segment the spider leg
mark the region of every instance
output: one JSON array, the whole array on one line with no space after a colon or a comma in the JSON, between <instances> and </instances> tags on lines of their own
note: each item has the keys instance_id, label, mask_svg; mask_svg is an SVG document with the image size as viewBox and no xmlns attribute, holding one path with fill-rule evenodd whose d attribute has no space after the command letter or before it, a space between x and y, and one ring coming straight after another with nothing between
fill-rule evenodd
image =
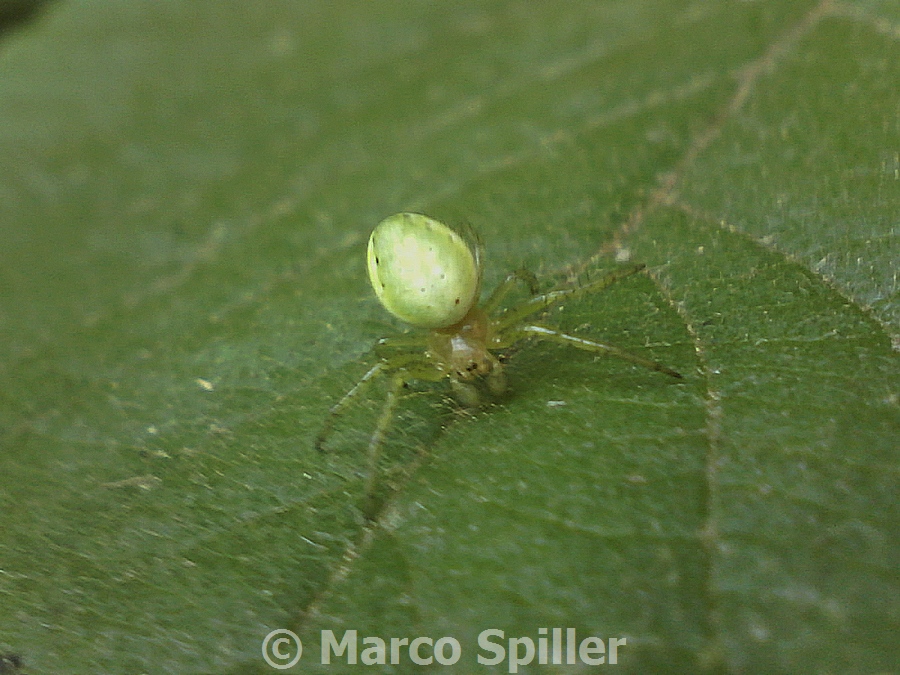
<instances>
[{"instance_id":1,"label":"spider leg","mask_svg":"<svg viewBox=\"0 0 900 675\"><path fill-rule=\"evenodd\" d=\"M522 268L511 272L494 290L482 306L482 310L487 314L491 314L500 304L505 297L512 289L517 281L526 284L532 296L536 295L538 291L538 283L535 275L526 269Z\"/></svg>"},{"instance_id":2,"label":"spider leg","mask_svg":"<svg viewBox=\"0 0 900 675\"><path fill-rule=\"evenodd\" d=\"M422 350L411 351L411 347L424 345L420 337L416 343L411 339L407 342L400 339L380 340L374 349L382 359L367 372L363 376L341 399L330 408L325 421L314 443L315 448L321 452L324 451L324 444L331 433L336 420L350 402L367 388L380 373L392 371L398 372L407 370L407 365L422 360ZM400 350L385 354L380 353L379 346ZM428 372L420 379L427 379ZM408 336L413 339L417 336Z\"/></svg>"},{"instance_id":3,"label":"spider leg","mask_svg":"<svg viewBox=\"0 0 900 675\"><path fill-rule=\"evenodd\" d=\"M376 376L385 371L387 365L383 360L370 369L342 398L329 409L326 419L314 443L315 448L320 452L324 452L324 444L328 436L330 435L337 417L341 414L346 406L358 395L368 387L376 377Z\"/></svg>"},{"instance_id":4,"label":"spider leg","mask_svg":"<svg viewBox=\"0 0 900 675\"><path fill-rule=\"evenodd\" d=\"M541 339L569 345L595 353L604 353L664 374L677 379L684 379L681 374L657 362L638 356L614 346L582 338L564 333L557 330L538 325L526 325L516 330L511 337L534 337Z\"/></svg>"},{"instance_id":5,"label":"spider leg","mask_svg":"<svg viewBox=\"0 0 900 675\"><path fill-rule=\"evenodd\" d=\"M399 393L407 380L402 373L396 373L392 378L383 407L368 445L368 472L366 482L366 493L370 498L373 494L378 473L377 470L381 446L395 411Z\"/></svg>"},{"instance_id":6,"label":"spider leg","mask_svg":"<svg viewBox=\"0 0 900 675\"><path fill-rule=\"evenodd\" d=\"M615 271L579 287L552 291L531 298L517 307L502 314L495 320L496 330L502 332L531 315L546 309L556 303L568 299L573 299L602 290L619 281L643 270L645 265L639 264L624 269Z\"/></svg>"},{"instance_id":7,"label":"spider leg","mask_svg":"<svg viewBox=\"0 0 900 675\"><path fill-rule=\"evenodd\" d=\"M430 381L439 381L446 376L435 368L416 366L414 359L421 359L421 354L410 355L409 361L413 364L408 368L401 368L392 376L385 401L368 445L368 468L365 486L366 504L363 511L368 519L372 519L375 515L377 498L375 490L378 477L378 465L380 458L382 445L395 412L400 392L410 380L415 379Z\"/></svg>"},{"instance_id":8,"label":"spider leg","mask_svg":"<svg viewBox=\"0 0 900 675\"><path fill-rule=\"evenodd\" d=\"M422 334L414 333L409 334L405 334L379 339L374 348L376 354L384 358L389 358L394 352L398 351L421 350L427 346L427 336Z\"/></svg>"}]
</instances>

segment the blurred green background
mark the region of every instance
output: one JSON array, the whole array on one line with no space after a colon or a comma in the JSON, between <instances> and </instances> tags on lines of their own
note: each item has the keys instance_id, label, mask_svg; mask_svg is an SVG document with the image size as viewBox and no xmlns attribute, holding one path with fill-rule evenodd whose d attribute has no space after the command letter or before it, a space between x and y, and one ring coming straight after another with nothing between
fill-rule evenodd
<instances>
[{"instance_id":1,"label":"blurred green background","mask_svg":"<svg viewBox=\"0 0 900 675\"><path fill-rule=\"evenodd\" d=\"M881 673L897 669L897 531L898 346L897 231L900 196L900 5L896 2L464 1L236 2L75 0L50 4L0 35L0 655L21 658L24 673L268 673L259 645L270 630L290 627L307 645L297 672L347 672L351 666L318 666L319 630L388 637L453 636L462 644L462 660L441 672L508 672L508 664L478 665L477 634L490 627L536 640L539 627L575 627L579 634L628 639L615 668L622 673ZM383 452L376 520L364 520L365 446L384 393L376 387L341 419L326 455L310 447L327 410L368 368L373 341L399 330L366 287L363 248L378 220L403 209L474 225L487 244L486 289L516 267L533 269L547 286L600 273L626 258L648 264L650 273L552 312L546 322L655 358L687 375L683 384L623 363L551 345L526 345L509 360L510 395L485 409L460 412L440 386L408 389ZM406 660L401 665L358 667L371 672L424 672ZM588 666L531 666L519 672L583 672Z\"/></svg>"}]
</instances>

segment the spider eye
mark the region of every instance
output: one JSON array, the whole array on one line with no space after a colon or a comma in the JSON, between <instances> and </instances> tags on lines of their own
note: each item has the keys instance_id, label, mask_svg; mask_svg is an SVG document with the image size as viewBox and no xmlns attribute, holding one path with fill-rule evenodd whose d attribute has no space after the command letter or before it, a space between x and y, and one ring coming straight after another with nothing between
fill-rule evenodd
<instances>
[{"instance_id":1,"label":"spider eye","mask_svg":"<svg viewBox=\"0 0 900 675\"><path fill-rule=\"evenodd\" d=\"M398 213L383 220L374 230L369 240L367 257L369 278L378 299L389 312L407 323L424 328L442 328L458 322L467 314L477 299L480 282L479 260L472 248L457 232L440 222L420 214Z\"/></svg>"}]
</instances>

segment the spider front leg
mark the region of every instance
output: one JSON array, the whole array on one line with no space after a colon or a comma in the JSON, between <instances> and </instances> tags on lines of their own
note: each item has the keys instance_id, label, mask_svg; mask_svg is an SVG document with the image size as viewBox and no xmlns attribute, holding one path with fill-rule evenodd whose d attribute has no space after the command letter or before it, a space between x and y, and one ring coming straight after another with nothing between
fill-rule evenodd
<instances>
[{"instance_id":1,"label":"spider front leg","mask_svg":"<svg viewBox=\"0 0 900 675\"><path fill-rule=\"evenodd\" d=\"M608 344L598 342L567 334L557 330L538 325L526 325L512 331L510 335L503 338L512 342L522 338L531 337L569 345L589 352L607 354L615 357L667 375L677 379L683 379L682 374L655 361L649 360Z\"/></svg>"},{"instance_id":2,"label":"spider front leg","mask_svg":"<svg viewBox=\"0 0 900 675\"><path fill-rule=\"evenodd\" d=\"M322 427L314 442L314 446L319 452L324 452L324 443L333 430L334 424L337 419L343 412L346 407L352 400L369 386L379 374L385 371L387 367L386 362L382 361L373 367L335 404L330 408Z\"/></svg>"},{"instance_id":3,"label":"spider front leg","mask_svg":"<svg viewBox=\"0 0 900 675\"><path fill-rule=\"evenodd\" d=\"M395 414L400 392L410 380L440 381L445 376L436 369L421 364L422 354L409 354L409 365L395 372L392 377L381 412L369 441L367 453L368 465L365 487L366 504L364 508L364 513L368 519L373 519L377 508L376 487L379 473L378 468L383 443Z\"/></svg>"},{"instance_id":4,"label":"spider front leg","mask_svg":"<svg viewBox=\"0 0 900 675\"><path fill-rule=\"evenodd\" d=\"M391 380L382 410L370 439L367 452L368 462L368 469L365 494L371 499L374 492L381 446L394 414L400 390L406 385L406 378L399 372L394 374Z\"/></svg>"},{"instance_id":5,"label":"spider front leg","mask_svg":"<svg viewBox=\"0 0 900 675\"><path fill-rule=\"evenodd\" d=\"M423 343L421 336L403 336L380 340L375 349L380 359L330 410L323 426L315 441L315 447L320 451L324 451L324 444L333 429L335 422L351 402L370 386L382 374L389 375L390 379L383 404L368 443L367 460L368 467L365 482L366 505L363 510L369 519L376 510L376 489L381 448L395 414L400 392L410 380L417 379L431 381L441 380L446 376L428 362L420 347Z\"/></svg>"},{"instance_id":6,"label":"spider front leg","mask_svg":"<svg viewBox=\"0 0 900 675\"><path fill-rule=\"evenodd\" d=\"M412 347L420 347L424 344L420 336L399 336L395 338L384 338L377 343L374 350L380 358L379 362L374 366L335 404L330 408L322 427L314 443L314 447L320 451L324 451L324 443L332 432L336 421L344 411L348 404L369 387L380 374L393 370L398 371L409 363L422 360L421 350L409 351Z\"/></svg>"}]
</instances>

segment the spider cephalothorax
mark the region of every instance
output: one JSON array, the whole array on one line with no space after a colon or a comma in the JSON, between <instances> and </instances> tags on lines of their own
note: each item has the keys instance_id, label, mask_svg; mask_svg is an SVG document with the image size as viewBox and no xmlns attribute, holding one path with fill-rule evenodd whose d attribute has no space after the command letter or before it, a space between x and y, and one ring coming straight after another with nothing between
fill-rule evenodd
<instances>
[{"instance_id":1,"label":"spider cephalothorax","mask_svg":"<svg viewBox=\"0 0 900 675\"><path fill-rule=\"evenodd\" d=\"M532 273L520 269L508 275L479 307L478 302L482 276L482 245L473 232L469 241L445 224L420 214L398 213L382 221L371 234L368 246L368 273L375 293L388 312L422 331L381 339L374 348L379 361L332 407L315 444L321 449L335 420L347 404L381 373L392 376L387 398L369 444L371 481L375 468L377 452L392 417L399 390L411 379L438 381L448 377L457 396L466 404L478 403L478 394L474 384L481 379L494 394L506 388L500 353L519 342L531 338L553 341L596 353L608 354L679 379L682 375L662 365L610 345L570 335L532 321L533 317L559 302L602 290L616 281L643 270L643 265L633 265L584 284L538 294L537 281ZM532 296L520 304L498 312L502 301L517 282L526 284Z\"/></svg>"},{"instance_id":2,"label":"spider cephalothorax","mask_svg":"<svg viewBox=\"0 0 900 675\"><path fill-rule=\"evenodd\" d=\"M448 327L436 329L429 334L427 353L434 361L436 366L447 375L466 381L489 375L499 364L498 359L490 351L493 335L491 335L489 317L477 307L473 307L459 322Z\"/></svg>"}]
</instances>

